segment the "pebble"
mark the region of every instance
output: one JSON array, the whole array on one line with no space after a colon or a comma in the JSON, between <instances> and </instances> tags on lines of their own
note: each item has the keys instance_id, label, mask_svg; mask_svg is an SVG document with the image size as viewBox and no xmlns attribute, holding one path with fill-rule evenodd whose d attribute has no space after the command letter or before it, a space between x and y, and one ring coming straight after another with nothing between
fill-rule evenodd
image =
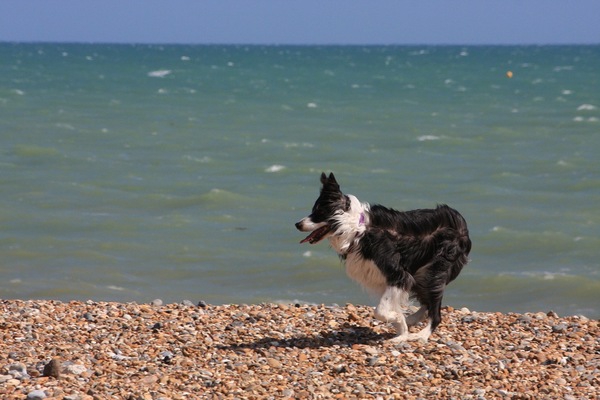
<instances>
[{"instance_id":1,"label":"pebble","mask_svg":"<svg viewBox=\"0 0 600 400\"><path fill-rule=\"evenodd\" d=\"M78 364L70 364L65 367L67 373L74 375L81 375L87 371L87 369L85 366Z\"/></svg>"},{"instance_id":2,"label":"pebble","mask_svg":"<svg viewBox=\"0 0 600 400\"><path fill-rule=\"evenodd\" d=\"M83 314L83 318L87 320L88 321L93 322L95 318L94 317L90 312L87 312Z\"/></svg>"},{"instance_id":3,"label":"pebble","mask_svg":"<svg viewBox=\"0 0 600 400\"><path fill-rule=\"evenodd\" d=\"M157 298L157 299L152 300L151 303L152 306L158 307L163 305L163 301L162 300Z\"/></svg>"},{"instance_id":4,"label":"pebble","mask_svg":"<svg viewBox=\"0 0 600 400\"><path fill-rule=\"evenodd\" d=\"M270 367L275 368L279 368L282 366L281 362L273 358L267 358L267 363Z\"/></svg>"},{"instance_id":5,"label":"pebble","mask_svg":"<svg viewBox=\"0 0 600 400\"><path fill-rule=\"evenodd\" d=\"M393 326L374 320L372 307L356 305L334 306L294 303L290 305L267 304L245 305L172 304L155 303L145 304L126 303L0 300L0 398L90 400L105 398L181 400L202 394L202 398L360 398L402 399L439 398L485 399L499 397L577 399L598 397L597 371L600 330L598 321L579 316L558 316L551 312L519 314L481 313L462 308L444 308L442 323L427 342L394 343L386 341L394 337ZM59 362L60 379L54 379L50 364Z\"/></svg>"},{"instance_id":6,"label":"pebble","mask_svg":"<svg viewBox=\"0 0 600 400\"><path fill-rule=\"evenodd\" d=\"M9 365L7 369L8 369L9 374L13 375L14 376L24 376L28 375L27 370L25 365L20 363L14 363Z\"/></svg>"},{"instance_id":7,"label":"pebble","mask_svg":"<svg viewBox=\"0 0 600 400\"><path fill-rule=\"evenodd\" d=\"M567 325L565 324L560 324L556 325L553 325L551 329L552 329L552 332L557 333L563 333L567 331Z\"/></svg>"},{"instance_id":8,"label":"pebble","mask_svg":"<svg viewBox=\"0 0 600 400\"><path fill-rule=\"evenodd\" d=\"M28 393L26 399L29 400L38 400L45 399L47 396L45 392L41 390L35 390Z\"/></svg>"},{"instance_id":9,"label":"pebble","mask_svg":"<svg viewBox=\"0 0 600 400\"><path fill-rule=\"evenodd\" d=\"M59 360L57 359L52 359L51 361L47 363L44 367L42 376L47 377L59 378L60 374L61 364Z\"/></svg>"}]
</instances>

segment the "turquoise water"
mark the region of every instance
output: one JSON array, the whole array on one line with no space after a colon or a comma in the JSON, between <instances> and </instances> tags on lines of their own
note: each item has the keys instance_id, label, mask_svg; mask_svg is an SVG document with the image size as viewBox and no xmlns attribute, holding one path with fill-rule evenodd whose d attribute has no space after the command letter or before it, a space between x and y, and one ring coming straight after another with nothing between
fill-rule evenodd
<instances>
[{"instance_id":1,"label":"turquoise water","mask_svg":"<svg viewBox=\"0 0 600 400\"><path fill-rule=\"evenodd\" d=\"M444 303L484 311L544 311L600 317L600 156L600 46L512 47L419 47L149 46L3 43L0 52L0 298L87 299L146 302L158 297L168 302L205 300L210 303L249 303L290 300L324 303L374 303L345 274L336 256L324 242L314 246L297 244L304 237L292 225L308 213L318 194L320 171L335 171L343 190L367 201L401 209L422 208L445 202L462 212L469 224L473 243L470 264L447 290Z\"/></svg>"}]
</instances>

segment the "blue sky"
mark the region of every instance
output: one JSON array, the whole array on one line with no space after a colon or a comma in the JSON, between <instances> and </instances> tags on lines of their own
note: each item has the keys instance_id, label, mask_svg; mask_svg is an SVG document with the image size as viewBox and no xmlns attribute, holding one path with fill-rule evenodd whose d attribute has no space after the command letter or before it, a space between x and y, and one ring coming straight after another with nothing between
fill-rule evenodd
<instances>
[{"instance_id":1,"label":"blue sky","mask_svg":"<svg viewBox=\"0 0 600 400\"><path fill-rule=\"evenodd\" d=\"M506 0L502 1L474 0L397 0L347 1L335 0L175 0L167 1L145 0L106 0L102 1L68 0L0 0L0 41L37 42L168 43L235 44L600 44L600 0Z\"/></svg>"}]
</instances>

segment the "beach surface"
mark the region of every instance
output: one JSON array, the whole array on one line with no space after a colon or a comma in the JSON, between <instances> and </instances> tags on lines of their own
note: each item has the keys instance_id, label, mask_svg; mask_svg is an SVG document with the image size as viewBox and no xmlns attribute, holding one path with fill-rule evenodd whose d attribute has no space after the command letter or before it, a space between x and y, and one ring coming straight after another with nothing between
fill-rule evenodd
<instances>
[{"instance_id":1,"label":"beach surface","mask_svg":"<svg viewBox=\"0 0 600 400\"><path fill-rule=\"evenodd\" d=\"M332 306L295 304L232 305L183 304L147 304L100 302L77 302L0 300L0 399L96 399L313 398L486 399L501 398L524 399L598 399L600 383L600 322L581 316L561 317L551 311L536 313L484 313L448 307L443 310L443 322L427 342L391 343L393 328L372 318L372 308L358 305Z\"/></svg>"}]
</instances>

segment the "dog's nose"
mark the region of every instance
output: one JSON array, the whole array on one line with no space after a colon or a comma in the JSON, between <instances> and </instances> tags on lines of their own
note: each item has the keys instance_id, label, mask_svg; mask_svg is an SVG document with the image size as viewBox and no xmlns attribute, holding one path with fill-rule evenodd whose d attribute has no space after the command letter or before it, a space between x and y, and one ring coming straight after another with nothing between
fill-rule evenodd
<instances>
[{"instance_id":1,"label":"dog's nose","mask_svg":"<svg viewBox=\"0 0 600 400\"><path fill-rule=\"evenodd\" d=\"M302 223L301 221L296 223L295 222L295 226L298 230L302 230Z\"/></svg>"}]
</instances>

